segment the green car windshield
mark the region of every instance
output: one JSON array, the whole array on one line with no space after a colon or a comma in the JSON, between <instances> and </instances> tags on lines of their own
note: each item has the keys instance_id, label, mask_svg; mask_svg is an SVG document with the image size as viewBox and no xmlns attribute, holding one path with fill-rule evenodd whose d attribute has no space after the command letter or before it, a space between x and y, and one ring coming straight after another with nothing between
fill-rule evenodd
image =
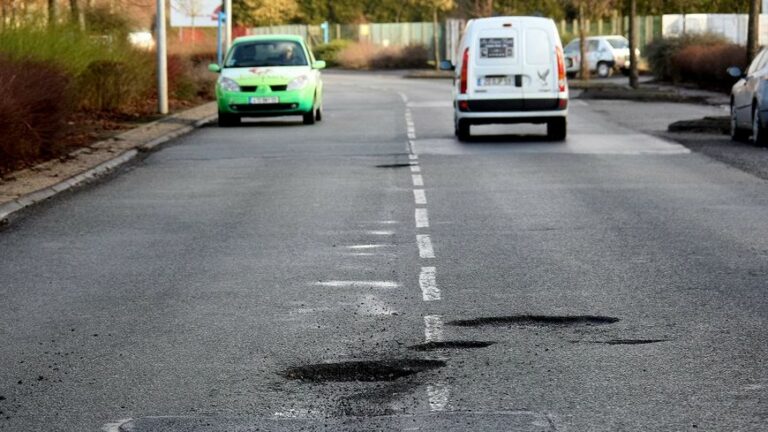
<instances>
[{"instance_id":1,"label":"green car windshield","mask_svg":"<svg viewBox=\"0 0 768 432\"><path fill-rule=\"evenodd\" d=\"M256 41L252 42L245 42L236 44L231 52L224 65L225 68L257 67L276 66L307 66L308 62L302 45L294 41Z\"/></svg>"}]
</instances>

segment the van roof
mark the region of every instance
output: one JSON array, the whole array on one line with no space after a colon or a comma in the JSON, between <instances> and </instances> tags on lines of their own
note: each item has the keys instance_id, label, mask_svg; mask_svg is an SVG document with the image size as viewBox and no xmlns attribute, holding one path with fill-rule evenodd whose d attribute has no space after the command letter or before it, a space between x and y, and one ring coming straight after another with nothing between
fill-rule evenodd
<instances>
[{"instance_id":1,"label":"van roof","mask_svg":"<svg viewBox=\"0 0 768 432\"><path fill-rule=\"evenodd\" d=\"M467 24L471 23L473 26L486 27L491 27L500 25L504 23L511 22L519 24L528 23L532 24L555 23L550 18L531 16L497 16L499 17L477 18L472 20Z\"/></svg>"}]
</instances>

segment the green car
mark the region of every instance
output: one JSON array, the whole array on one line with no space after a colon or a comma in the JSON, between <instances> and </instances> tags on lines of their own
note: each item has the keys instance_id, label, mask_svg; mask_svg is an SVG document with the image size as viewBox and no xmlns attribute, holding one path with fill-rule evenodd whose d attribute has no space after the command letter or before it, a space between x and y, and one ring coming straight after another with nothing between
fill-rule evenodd
<instances>
[{"instance_id":1,"label":"green car","mask_svg":"<svg viewBox=\"0 0 768 432\"><path fill-rule=\"evenodd\" d=\"M219 125L224 127L238 125L242 117L265 117L295 115L302 115L304 124L312 124L322 119L322 95L323 89L320 70L325 68L325 61L316 61L301 37L290 35L268 35L264 36L249 36L237 38L233 43L227 54L223 65L210 64L209 71L220 73L216 86Z\"/></svg>"}]
</instances>

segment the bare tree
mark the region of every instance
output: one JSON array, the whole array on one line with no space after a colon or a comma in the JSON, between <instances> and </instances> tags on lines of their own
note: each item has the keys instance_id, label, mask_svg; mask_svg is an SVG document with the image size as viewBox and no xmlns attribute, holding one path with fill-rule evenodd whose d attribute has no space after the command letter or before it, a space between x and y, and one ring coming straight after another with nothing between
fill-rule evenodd
<instances>
[{"instance_id":1,"label":"bare tree","mask_svg":"<svg viewBox=\"0 0 768 432\"><path fill-rule=\"evenodd\" d=\"M629 83L631 87L636 89L639 85L638 68L638 60L637 56L638 42L637 19L637 0L630 0L629 27L629 38L630 62Z\"/></svg>"},{"instance_id":2,"label":"bare tree","mask_svg":"<svg viewBox=\"0 0 768 432\"><path fill-rule=\"evenodd\" d=\"M203 10L204 4L202 0L178 0L171 2L171 7L190 17L192 29L192 36L193 44L195 41L195 20L197 17L205 15Z\"/></svg>"},{"instance_id":3,"label":"bare tree","mask_svg":"<svg viewBox=\"0 0 768 432\"><path fill-rule=\"evenodd\" d=\"M751 62L757 54L759 47L759 24L761 8L761 0L750 0L749 5L748 35L747 40L747 58L748 62Z\"/></svg>"},{"instance_id":4,"label":"bare tree","mask_svg":"<svg viewBox=\"0 0 768 432\"><path fill-rule=\"evenodd\" d=\"M57 14L58 4L57 0L48 0L48 25L51 27L56 25L57 21Z\"/></svg>"},{"instance_id":5,"label":"bare tree","mask_svg":"<svg viewBox=\"0 0 768 432\"><path fill-rule=\"evenodd\" d=\"M433 37L434 55L435 69L439 70L440 56L439 31L440 27L439 22L439 14L454 9L456 5L453 0L416 0L416 5L428 10L432 13L433 19Z\"/></svg>"},{"instance_id":6,"label":"bare tree","mask_svg":"<svg viewBox=\"0 0 768 432\"><path fill-rule=\"evenodd\" d=\"M587 54L587 43L586 39L587 35L586 20L589 18L603 18L611 9L615 0L572 0L573 4L577 7L579 15L578 18L578 30L580 42L580 75L582 79L588 80L590 76L589 65Z\"/></svg>"},{"instance_id":7,"label":"bare tree","mask_svg":"<svg viewBox=\"0 0 768 432\"><path fill-rule=\"evenodd\" d=\"M487 17L492 16L494 7L494 0L461 0L460 3L461 10L467 15L471 17Z\"/></svg>"}]
</instances>

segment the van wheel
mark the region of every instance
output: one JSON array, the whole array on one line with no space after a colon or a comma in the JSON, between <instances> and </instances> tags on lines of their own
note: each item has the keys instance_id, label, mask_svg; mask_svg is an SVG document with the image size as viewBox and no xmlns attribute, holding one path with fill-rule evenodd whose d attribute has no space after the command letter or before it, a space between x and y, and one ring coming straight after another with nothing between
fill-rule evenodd
<instances>
[{"instance_id":1,"label":"van wheel","mask_svg":"<svg viewBox=\"0 0 768 432\"><path fill-rule=\"evenodd\" d=\"M321 106L317 108L315 116L315 120L319 122L320 120L321 122L323 118L322 107L323 106Z\"/></svg>"},{"instance_id":2,"label":"van wheel","mask_svg":"<svg viewBox=\"0 0 768 432\"><path fill-rule=\"evenodd\" d=\"M458 120L455 127L455 134L460 141L465 141L469 139L471 135L470 130L470 123L465 120Z\"/></svg>"},{"instance_id":3,"label":"van wheel","mask_svg":"<svg viewBox=\"0 0 768 432\"><path fill-rule=\"evenodd\" d=\"M613 70L611 66L606 62L599 62L597 65L597 73L598 77L602 78L606 78L610 76L611 75Z\"/></svg>"},{"instance_id":4,"label":"van wheel","mask_svg":"<svg viewBox=\"0 0 768 432\"><path fill-rule=\"evenodd\" d=\"M229 127L236 126L240 125L241 119L239 115L218 111L218 127Z\"/></svg>"},{"instance_id":5,"label":"van wheel","mask_svg":"<svg viewBox=\"0 0 768 432\"><path fill-rule=\"evenodd\" d=\"M549 120L547 123L547 136L550 140L557 141L563 141L566 139L567 131L567 122L566 118L556 118L558 119Z\"/></svg>"}]
</instances>

